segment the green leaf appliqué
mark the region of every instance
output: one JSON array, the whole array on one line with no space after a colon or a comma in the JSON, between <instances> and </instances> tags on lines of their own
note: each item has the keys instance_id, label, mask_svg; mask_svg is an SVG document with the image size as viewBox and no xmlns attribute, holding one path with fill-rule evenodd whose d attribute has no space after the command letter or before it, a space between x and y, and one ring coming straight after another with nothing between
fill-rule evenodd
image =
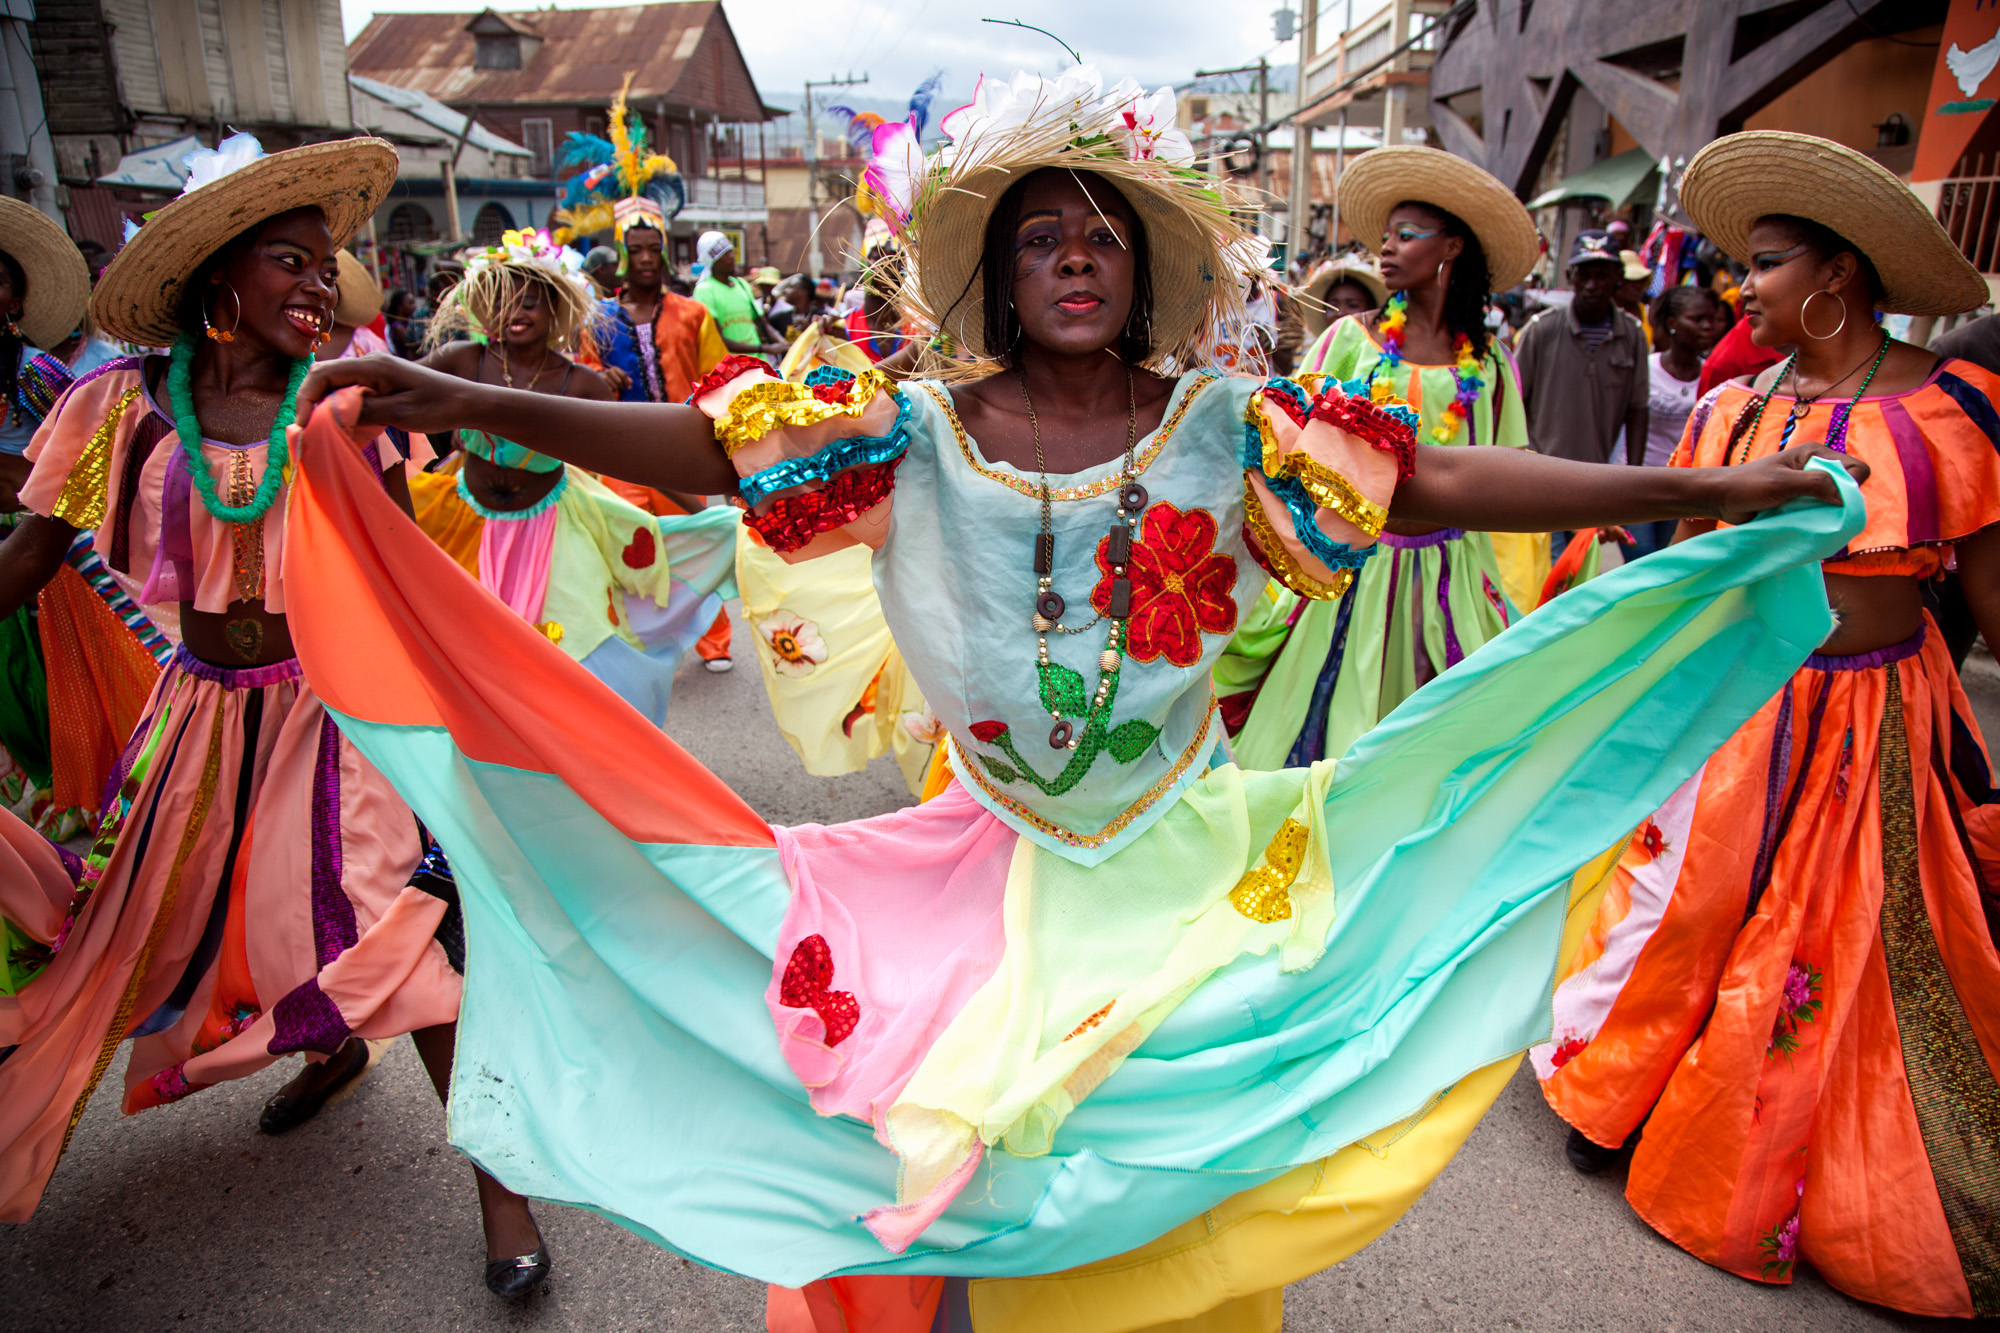
<instances>
[{"instance_id":1,"label":"green leaf appliqu\u00e9","mask_svg":"<svg viewBox=\"0 0 2000 1333\"><path fill-rule=\"evenodd\" d=\"M1078 672L1054 663L1038 666L1040 681L1040 698L1044 708L1070 718L1079 718L1089 710L1089 700L1084 679Z\"/></svg>"},{"instance_id":2,"label":"green leaf appliqu\u00e9","mask_svg":"<svg viewBox=\"0 0 2000 1333\"><path fill-rule=\"evenodd\" d=\"M1108 748L1113 758L1120 764L1130 764L1146 752L1153 744L1159 733L1159 728L1148 722L1140 719L1131 719L1121 724L1111 731L1108 740Z\"/></svg>"}]
</instances>

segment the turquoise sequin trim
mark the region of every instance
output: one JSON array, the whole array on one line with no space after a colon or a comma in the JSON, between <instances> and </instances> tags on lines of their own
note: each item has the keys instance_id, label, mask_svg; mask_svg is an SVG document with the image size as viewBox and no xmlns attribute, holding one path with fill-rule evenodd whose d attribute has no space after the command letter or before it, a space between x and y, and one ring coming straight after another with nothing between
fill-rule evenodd
<instances>
[{"instance_id":1,"label":"turquoise sequin trim","mask_svg":"<svg viewBox=\"0 0 2000 1333\"><path fill-rule=\"evenodd\" d=\"M566 470L547 494L528 508L517 510L499 510L488 507L477 501L471 493L461 471L457 481L457 494L477 514L488 521L513 521L529 519L539 515L555 505L568 487L568 474Z\"/></svg>"},{"instance_id":2,"label":"turquoise sequin trim","mask_svg":"<svg viewBox=\"0 0 2000 1333\"><path fill-rule=\"evenodd\" d=\"M754 507L772 494L794 487L825 481L840 472L862 466L878 465L902 456L909 447L908 426L913 404L909 396L897 391L898 413L891 431L879 437L856 437L835 441L811 455L789 459L742 479L739 492L747 505Z\"/></svg>"}]
</instances>

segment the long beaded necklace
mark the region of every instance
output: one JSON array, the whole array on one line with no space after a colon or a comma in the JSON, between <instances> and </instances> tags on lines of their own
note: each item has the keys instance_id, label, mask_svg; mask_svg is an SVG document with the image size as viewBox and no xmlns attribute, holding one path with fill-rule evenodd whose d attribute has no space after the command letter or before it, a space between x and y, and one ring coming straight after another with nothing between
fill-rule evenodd
<instances>
[{"instance_id":1,"label":"long beaded necklace","mask_svg":"<svg viewBox=\"0 0 2000 1333\"><path fill-rule=\"evenodd\" d=\"M1455 395L1439 412L1439 422L1430 429L1431 439L1440 444L1447 444L1455 438L1484 388L1484 382L1469 336L1463 332L1456 332L1453 341ZM1400 397L1393 382L1394 371L1402 362L1403 333L1408 321L1408 294L1398 291L1387 303L1377 325L1383 341L1383 353L1369 373L1368 380L1371 401L1379 403Z\"/></svg>"},{"instance_id":2,"label":"long beaded necklace","mask_svg":"<svg viewBox=\"0 0 2000 1333\"><path fill-rule=\"evenodd\" d=\"M1131 584L1127 572L1133 533L1150 497L1136 477L1136 393L1131 369L1127 366L1128 428L1117 513L1109 528L1106 553L1113 573L1107 610L1080 627L1069 628L1060 623L1067 606L1063 597L1053 590L1054 546L1052 499L1038 419L1023 376L1017 374L1017 382L1031 425L1039 483L1040 525L1034 560L1038 588L1032 623L1038 637L1039 696L1055 721L1048 738L1051 749L1076 749L1083 733L1110 701L1121 666L1124 623L1131 611ZM1110 622L1105 649L1100 653L1098 687L1081 719L1064 718L1056 691L1049 684L1051 669L1047 634L1081 634L1108 617Z\"/></svg>"},{"instance_id":3,"label":"long beaded necklace","mask_svg":"<svg viewBox=\"0 0 2000 1333\"><path fill-rule=\"evenodd\" d=\"M1832 382L1818 394L1808 397L1799 392L1797 373L1797 354L1795 350L1787 359L1767 389L1737 423L1725 449L1725 459L1731 466L1747 461L1763 415L1778 386L1790 376L1794 390L1794 403L1787 416L1783 439L1788 439L1793 428L1831 388L1855 372L1851 371ZM1853 409L1866 393L1885 358L1891 343L1890 335L1884 330L1881 340L1854 395L1845 403L1836 405L1829 424L1825 445L1836 452L1845 453L1848 421ZM1735 450L1740 440L1741 450Z\"/></svg>"}]
</instances>

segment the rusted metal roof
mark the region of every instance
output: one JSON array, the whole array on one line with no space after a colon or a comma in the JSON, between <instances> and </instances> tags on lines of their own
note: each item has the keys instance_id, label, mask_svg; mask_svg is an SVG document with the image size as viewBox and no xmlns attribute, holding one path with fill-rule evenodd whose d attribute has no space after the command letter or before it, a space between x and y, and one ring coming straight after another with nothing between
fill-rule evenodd
<instances>
[{"instance_id":1,"label":"rusted metal roof","mask_svg":"<svg viewBox=\"0 0 2000 1333\"><path fill-rule=\"evenodd\" d=\"M451 105L608 103L629 71L634 73L631 100L643 104L660 98L676 107L711 112L727 122L764 120L766 110L718 0L681 0L611 8L514 11L502 15L516 31L534 35L524 40L522 69L475 68L475 35L467 28L475 13L378 13L348 47L350 72L429 95Z\"/></svg>"}]
</instances>

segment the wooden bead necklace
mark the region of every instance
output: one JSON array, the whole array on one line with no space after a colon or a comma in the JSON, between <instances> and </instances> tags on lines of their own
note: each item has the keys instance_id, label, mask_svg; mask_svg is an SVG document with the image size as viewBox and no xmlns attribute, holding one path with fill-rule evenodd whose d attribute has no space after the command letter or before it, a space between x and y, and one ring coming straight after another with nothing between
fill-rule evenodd
<instances>
[{"instance_id":1,"label":"wooden bead necklace","mask_svg":"<svg viewBox=\"0 0 2000 1333\"><path fill-rule=\"evenodd\" d=\"M1136 393L1132 371L1127 366L1128 428L1124 454L1123 483L1117 491L1117 515L1110 525L1106 553L1112 573L1108 610L1075 629L1060 624L1067 606L1064 598L1053 590L1054 542L1051 494L1039 424L1024 378L1017 372L1017 381L1031 425L1039 483L1040 528L1033 557L1038 589L1031 623L1038 636L1038 693L1055 722L1048 737L1051 749L1076 749L1082 734L1076 720L1064 718L1060 708L1048 702L1057 696L1048 686L1051 665L1048 653L1048 633L1077 634L1086 632L1103 619L1111 620L1106 646L1099 656L1099 685L1081 722L1085 730L1109 702L1123 659L1124 623L1131 611L1131 584L1127 571L1134 531L1150 497L1136 477Z\"/></svg>"}]
</instances>

